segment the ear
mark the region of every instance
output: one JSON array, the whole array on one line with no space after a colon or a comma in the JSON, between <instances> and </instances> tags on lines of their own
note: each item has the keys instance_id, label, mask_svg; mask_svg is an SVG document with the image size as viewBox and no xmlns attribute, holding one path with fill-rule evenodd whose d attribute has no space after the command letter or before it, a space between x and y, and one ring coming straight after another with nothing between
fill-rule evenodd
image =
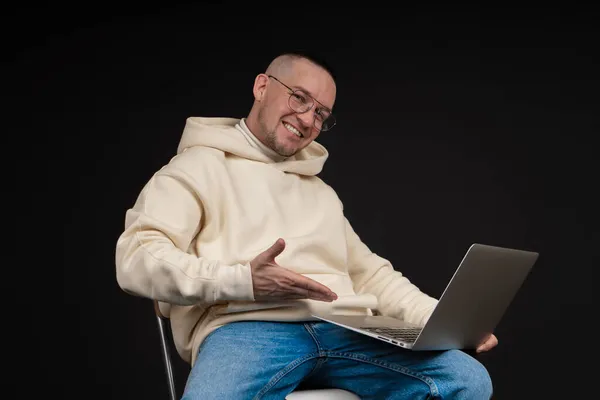
<instances>
[{"instance_id":1,"label":"ear","mask_svg":"<svg viewBox=\"0 0 600 400\"><path fill-rule=\"evenodd\" d=\"M259 74L255 79L253 90L254 97L256 101L260 101L264 98L269 80L268 76L265 74Z\"/></svg>"}]
</instances>

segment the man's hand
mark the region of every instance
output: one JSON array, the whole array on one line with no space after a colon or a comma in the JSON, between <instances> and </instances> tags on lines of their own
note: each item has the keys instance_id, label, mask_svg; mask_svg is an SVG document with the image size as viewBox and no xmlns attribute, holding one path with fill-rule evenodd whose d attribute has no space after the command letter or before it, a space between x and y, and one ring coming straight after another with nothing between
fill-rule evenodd
<instances>
[{"instance_id":1,"label":"man's hand","mask_svg":"<svg viewBox=\"0 0 600 400\"><path fill-rule=\"evenodd\" d=\"M495 347L498 343L498 340L494 334L490 334L486 340L484 340L482 344L477 347L476 352L479 353L488 351Z\"/></svg>"},{"instance_id":2,"label":"man's hand","mask_svg":"<svg viewBox=\"0 0 600 400\"><path fill-rule=\"evenodd\" d=\"M337 299L337 295L327 287L315 281L304 276L279 266L275 261L275 257L282 253L285 247L285 243L283 239L278 239L271 247L260 254L250 262L255 300L260 301L298 299L312 299L330 302Z\"/></svg>"}]
</instances>

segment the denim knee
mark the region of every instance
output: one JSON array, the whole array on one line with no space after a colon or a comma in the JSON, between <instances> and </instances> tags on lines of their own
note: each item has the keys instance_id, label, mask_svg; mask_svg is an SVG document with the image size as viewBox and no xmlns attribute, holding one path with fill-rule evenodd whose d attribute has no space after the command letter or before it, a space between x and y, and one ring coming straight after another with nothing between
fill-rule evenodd
<instances>
[{"instance_id":1,"label":"denim knee","mask_svg":"<svg viewBox=\"0 0 600 400\"><path fill-rule=\"evenodd\" d=\"M491 398L493 390L492 381L489 373L483 364L471 356L459 350L452 350L444 353L439 362L444 366L442 374L434 379L442 398L461 399L487 400Z\"/></svg>"},{"instance_id":2,"label":"denim knee","mask_svg":"<svg viewBox=\"0 0 600 400\"><path fill-rule=\"evenodd\" d=\"M471 399L489 399L492 397L493 389L492 381L489 373L485 366L473 358L469 368L464 371L468 373L468 376L463 376L465 387L463 388L464 394L460 396L460 398Z\"/></svg>"}]
</instances>

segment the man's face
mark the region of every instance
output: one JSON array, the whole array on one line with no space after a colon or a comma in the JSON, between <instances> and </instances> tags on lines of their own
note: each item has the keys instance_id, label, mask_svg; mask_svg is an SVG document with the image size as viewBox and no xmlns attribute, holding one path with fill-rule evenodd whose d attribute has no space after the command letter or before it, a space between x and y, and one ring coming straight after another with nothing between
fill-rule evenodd
<instances>
[{"instance_id":1,"label":"man's face","mask_svg":"<svg viewBox=\"0 0 600 400\"><path fill-rule=\"evenodd\" d=\"M315 119L332 109L335 101L336 89L334 81L326 71L306 60L301 59L294 62L294 66L286 76L270 78L266 81L262 100L258 112L259 134L263 139L264 143L280 155L288 157L303 149L319 136L320 130L315 127ZM299 113L291 109L289 104L290 90L284 84L295 90L300 90L309 96L305 97L314 104L307 112ZM298 100L297 96L293 101Z\"/></svg>"}]
</instances>

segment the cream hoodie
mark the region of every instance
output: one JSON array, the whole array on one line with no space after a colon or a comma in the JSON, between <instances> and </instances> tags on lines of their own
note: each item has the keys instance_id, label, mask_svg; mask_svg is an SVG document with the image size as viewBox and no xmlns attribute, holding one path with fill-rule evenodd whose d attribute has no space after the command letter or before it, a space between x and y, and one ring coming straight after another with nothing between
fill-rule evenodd
<instances>
[{"instance_id":1,"label":"cream hoodie","mask_svg":"<svg viewBox=\"0 0 600 400\"><path fill-rule=\"evenodd\" d=\"M281 160L250 133L242 120L230 118L208 118L192 117L187 120L176 155L146 183L134 205L125 214L125 228L116 244L116 276L118 284L127 293L161 301L161 309L170 316L176 349L182 358L193 366L200 345L206 336L219 326L240 320L310 321L312 311L330 311L343 314L370 314L374 311L422 325L429 317L438 300L423 293L385 259L371 252L354 231L343 213L342 203L334 191L318 177L328 156L326 149L315 141L291 158ZM278 264L324 284L338 295L338 299L332 303L310 300L298 300L279 302L254 302L250 261L281 237L285 240L286 248L276 259Z\"/></svg>"}]
</instances>

